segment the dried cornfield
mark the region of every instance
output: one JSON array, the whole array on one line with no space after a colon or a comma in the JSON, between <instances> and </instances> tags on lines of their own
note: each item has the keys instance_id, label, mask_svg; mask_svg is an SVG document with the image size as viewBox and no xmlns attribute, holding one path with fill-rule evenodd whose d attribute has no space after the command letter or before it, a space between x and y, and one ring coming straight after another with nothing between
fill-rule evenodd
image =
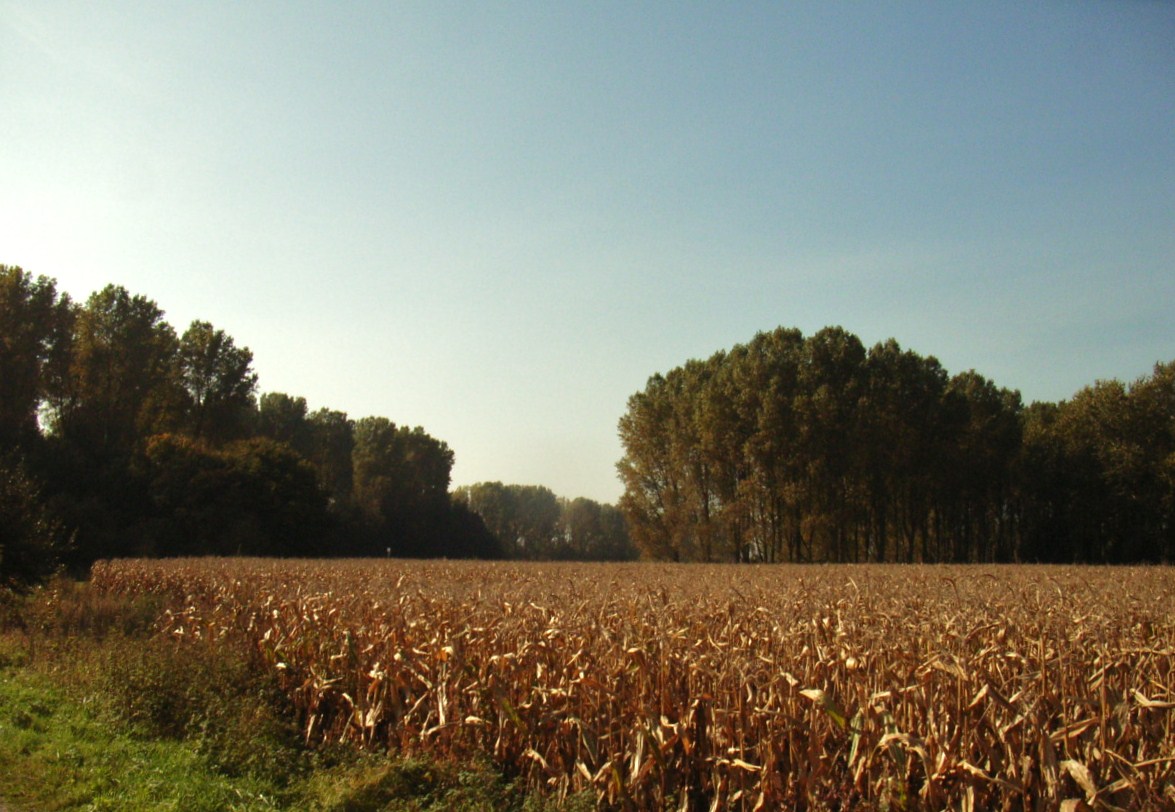
<instances>
[{"instance_id":1,"label":"dried cornfield","mask_svg":"<svg viewBox=\"0 0 1175 812\"><path fill-rule=\"evenodd\" d=\"M591 789L607 808L762 809L788 808L1175 809L1175 570L1165 568L615 565L370 561L321 562L209 559L101 562L92 573L96 588L125 594L158 593L165 608L160 629L189 645L251 645L293 697L306 737L457 758L486 753L507 771L557 794Z\"/></svg>"}]
</instances>

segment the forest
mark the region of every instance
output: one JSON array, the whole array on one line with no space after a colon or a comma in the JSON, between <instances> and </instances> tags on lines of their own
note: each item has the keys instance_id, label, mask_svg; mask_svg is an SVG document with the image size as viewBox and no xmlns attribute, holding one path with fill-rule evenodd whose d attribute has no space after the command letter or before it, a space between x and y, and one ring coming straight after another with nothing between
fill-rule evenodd
<instances>
[{"instance_id":1,"label":"forest","mask_svg":"<svg viewBox=\"0 0 1175 812\"><path fill-rule=\"evenodd\" d=\"M58 290L54 279L33 276L19 267L0 265L0 583L28 582L62 565L81 574L97 559L134 556L161 557L202 555L577 558L630 558L634 555L616 509L587 499L560 499L546 488L486 483L450 493L454 451L420 427L402 426L380 415L354 419L329 407L310 411L304 398L274 391L259 396L251 351L208 322L196 320L180 334L153 300L111 284L79 304Z\"/></svg>"},{"instance_id":2,"label":"forest","mask_svg":"<svg viewBox=\"0 0 1175 812\"><path fill-rule=\"evenodd\" d=\"M644 390L631 395L619 426L624 455L618 466L626 490L620 502L632 539L644 557L682 561L848 562L1054 562L1077 563L1171 562L1175 551L1175 362L1156 364L1152 374L1127 385L1115 380L1093 382L1064 402L1023 404L1019 393L1003 388L972 370L951 376L935 358L904 349L892 338L867 350L855 334L832 326L805 338L799 330L782 328L756 335L750 342L650 377Z\"/></svg>"},{"instance_id":3,"label":"forest","mask_svg":"<svg viewBox=\"0 0 1175 812\"><path fill-rule=\"evenodd\" d=\"M550 560L659 560L719 562L1170 562L1175 553L1175 362L1155 365L1153 373L1130 384L1099 380L1063 402L1023 404L1020 396L971 371L950 375L935 358L904 349L892 338L867 350L857 336L837 326L807 336L786 327L758 334L749 342L651 377L644 390L631 395L618 426L624 454L616 467L625 489L618 506L558 497L546 487L485 482L450 490L454 451L424 430L374 415L356 419L328 407L310 411L304 398L274 391L259 395L251 351L208 322L194 321L180 334L153 300L111 284L77 304L50 279L0 264L0 582L29 581L62 566L80 574L99 558L209 555L439 557Z\"/></svg>"}]
</instances>

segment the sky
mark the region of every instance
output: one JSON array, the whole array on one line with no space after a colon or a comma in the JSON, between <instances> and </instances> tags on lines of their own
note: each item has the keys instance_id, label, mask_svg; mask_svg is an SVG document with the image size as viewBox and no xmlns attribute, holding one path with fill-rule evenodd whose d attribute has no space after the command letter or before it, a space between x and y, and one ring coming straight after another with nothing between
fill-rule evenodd
<instances>
[{"instance_id":1,"label":"sky","mask_svg":"<svg viewBox=\"0 0 1175 812\"><path fill-rule=\"evenodd\" d=\"M179 333L194 319L207 320L253 351L260 391L304 396L310 405L422 427L455 452L453 486L483 481L545 485L561 496L617 501L618 419L649 377L784 325L810 333L838 324L871 345L891 337L956 373L973 369L1032 400L1061 400L1099 379L1135 380L1175 353L1175 4L1158 2L589 2L77 2L0 0L0 262L50 277L77 301L112 282L156 301Z\"/></svg>"}]
</instances>

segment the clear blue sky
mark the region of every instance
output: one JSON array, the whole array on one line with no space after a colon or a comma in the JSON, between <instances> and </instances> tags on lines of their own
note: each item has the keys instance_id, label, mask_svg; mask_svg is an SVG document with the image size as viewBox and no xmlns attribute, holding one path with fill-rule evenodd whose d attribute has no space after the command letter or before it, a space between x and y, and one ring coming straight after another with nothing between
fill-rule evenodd
<instances>
[{"instance_id":1,"label":"clear blue sky","mask_svg":"<svg viewBox=\"0 0 1175 812\"><path fill-rule=\"evenodd\" d=\"M193 318L207 319L253 350L261 390L304 395L310 404L422 426L455 450L454 485L486 480L546 485L561 495L618 498L616 422L649 375L748 340L763 328L841 325L869 344L890 337L958 372L973 368L1031 400L1059 400L1099 378L1135 379L1175 354L1175 4L1158 2L644 3L72 2L0 0L0 261L53 277L77 300L112 281L156 300L180 332Z\"/></svg>"}]
</instances>

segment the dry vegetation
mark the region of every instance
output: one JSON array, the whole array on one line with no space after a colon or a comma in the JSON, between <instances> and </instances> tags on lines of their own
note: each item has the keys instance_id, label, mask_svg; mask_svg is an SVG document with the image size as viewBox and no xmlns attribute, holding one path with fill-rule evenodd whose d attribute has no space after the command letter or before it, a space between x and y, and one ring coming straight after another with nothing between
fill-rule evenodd
<instances>
[{"instance_id":1,"label":"dry vegetation","mask_svg":"<svg viewBox=\"0 0 1175 812\"><path fill-rule=\"evenodd\" d=\"M386 561L316 562L210 559L100 563L94 570L95 586L120 593L158 593L164 602L163 630L190 645L247 645L282 676L310 741L338 740L457 758L488 752L503 768L555 793L594 791L602 806L624 808L798 808L1125 809L1175 808L1175 575L1170 568L962 567L778 567L433 563Z\"/></svg>"}]
</instances>

